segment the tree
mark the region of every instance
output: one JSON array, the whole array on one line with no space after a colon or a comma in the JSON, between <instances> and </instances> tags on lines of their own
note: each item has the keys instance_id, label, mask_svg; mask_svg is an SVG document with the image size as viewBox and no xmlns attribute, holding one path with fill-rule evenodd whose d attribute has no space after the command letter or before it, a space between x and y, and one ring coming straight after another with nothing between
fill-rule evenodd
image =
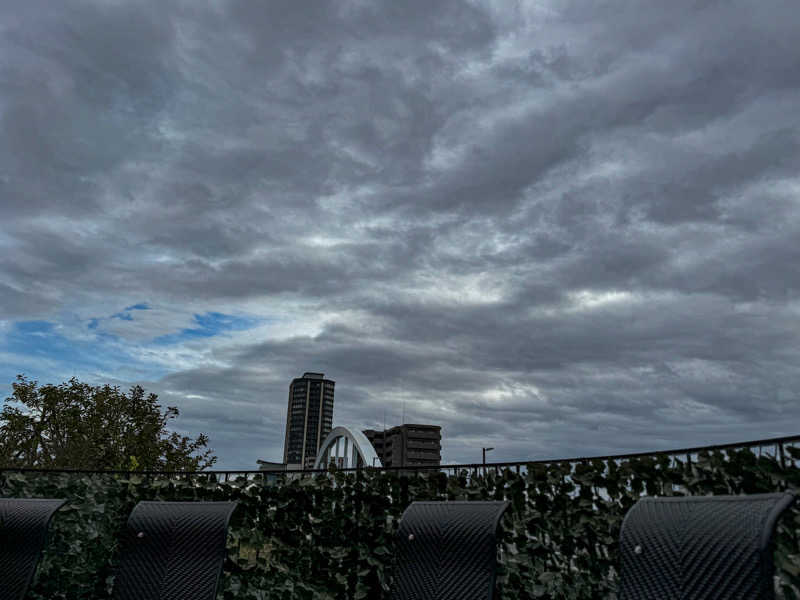
<instances>
[{"instance_id":1,"label":"tree","mask_svg":"<svg viewBox=\"0 0 800 600\"><path fill-rule=\"evenodd\" d=\"M167 422L179 415L178 407L167 407L163 414L155 393L147 394L141 386L131 387L128 395L109 385L92 386L73 378L59 385L42 385L18 375L11 397L7 398L0 416L0 467L71 468L93 470L203 470L218 460L206 446L209 439L202 433L194 440L167 430Z\"/></svg>"}]
</instances>

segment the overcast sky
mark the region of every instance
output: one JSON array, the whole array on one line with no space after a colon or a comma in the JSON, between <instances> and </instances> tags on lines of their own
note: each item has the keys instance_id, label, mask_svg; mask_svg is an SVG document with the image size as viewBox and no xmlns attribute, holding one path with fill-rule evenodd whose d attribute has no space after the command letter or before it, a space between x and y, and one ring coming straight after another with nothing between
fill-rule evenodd
<instances>
[{"instance_id":1,"label":"overcast sky","mask_svg":"<svg viewBox=\"0 0 800 600\"><path fill-rule=\"evenodd\" d=\"M443 462L479 462L482 446L493 446L492 460L520 460L675 448L800 433L800 17L796 1L386 1L50 2L1 0L0 11L0 387L5 398L18 372L46 384L77 377L90 383L139 384L182 411L174 426L183 434L207 433L223 468L256 468L256 459L282 460L288 383L308 370L336 381L334 425L374 429L410 421L443 426Z\"/></svg>"}]
</instances>

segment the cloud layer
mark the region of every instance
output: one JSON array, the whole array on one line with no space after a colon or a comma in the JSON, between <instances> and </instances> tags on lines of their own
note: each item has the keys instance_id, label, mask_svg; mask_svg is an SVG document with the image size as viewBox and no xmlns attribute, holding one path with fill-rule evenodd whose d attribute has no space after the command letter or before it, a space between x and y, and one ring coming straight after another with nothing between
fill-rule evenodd
<instances>
[{"instance_id":1,"label":"cloud layer","mask_svg":"<svg viewBox=\"0 0 800 600\"><path fill-rule=\"evenodd\" d=\"M254 468L256 459L278 460L282 453L286 397L290 380L310 369L337 380L335 424L366 428L412 421L442 424L445 462L477 462L481 446L493 446L496 461L669 448L795 434L800 410L800 49L795 40L800 21L793 2L649 2L647 8L625 2L404 2L256 3L240 0L205 5L176 1L166 3L78 2L57 6L9 1L0 6L0 371L8 384L19 371L47 383L69 378L143 385L183 411L176 423L186 433L207 432L224 468Z\"/></svg>"}]
</instances>

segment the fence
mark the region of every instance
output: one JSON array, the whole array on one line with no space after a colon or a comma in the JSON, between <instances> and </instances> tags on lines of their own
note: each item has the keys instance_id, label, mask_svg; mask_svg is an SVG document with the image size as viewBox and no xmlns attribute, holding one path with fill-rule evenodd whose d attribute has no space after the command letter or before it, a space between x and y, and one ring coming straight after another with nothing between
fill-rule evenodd
<instances>
[{"instance_id":1,"label":"fence","mask_svg":"<svg viewBox=\"0 0 800 600\"><path fill-rule=\"evenodd\" d=\"M552 465L589 462L598 460L602 461L664 456L674 458L685 456L688 463L697 460L697 453L732 449L757 448L759 458L764 448L773 448L772 458L779 460L782 467L786 467L790 460L792 465L797 465L797 459L787 457L786 447L796 447L800 442L800 434L792 436L787 436L740 442L665 450L610 455L577 457L556 459L539 459L523 461L455 464L449 465L413 465L398 467L372 467L368 466L345 468L336 468L337 472L354 472L366 470L377 472L399 472L404 474L437 471L450 475L456 475L465 471L475 476L492 471L499 473L501 469L513 469L519 474L524 474L529 465L541 464ZM228 481L242 477L250 479L260 475L275 475L284 474L299 478L309 477L321 473L330 472L329 468L321 469L303 469L286 471L282 469L179 471L152 471L144 470L135 472L142 475L169 475L177 477L192 475L212 475L219 481ZM14 467L0 467L0 471L69 473L84 474L130 474L128 470L45 469Z\"/></svg>"},{"instance_id":2,"label":"fence","mask_svg":"<svg viewBox=\"0 0 800 600\"><path fill-rule=\"evenodd\" d=\"M225 600L348 599L388 600L398 519L410 502L417 500L507 500L512 504L503 519L499 583L501 600L532 600L536 598L570 598L576 600L616 600L619 531L626 512L643 495L757 493L784 490L800 493L799 436L644 453L504 463L447 465L436 467L293 471L99 472L28 469L0 469L0 497L60 497L69 501L54 519L50 540L31 592L32 600L111 600L116 551L125 521L136 502L143 500L187 501L230 500L239 502L229 534L228 553L219 598ZM793 507L778 524L775 553L779 598L800 600L800 507Z\"/></svg>"}]
</instances>

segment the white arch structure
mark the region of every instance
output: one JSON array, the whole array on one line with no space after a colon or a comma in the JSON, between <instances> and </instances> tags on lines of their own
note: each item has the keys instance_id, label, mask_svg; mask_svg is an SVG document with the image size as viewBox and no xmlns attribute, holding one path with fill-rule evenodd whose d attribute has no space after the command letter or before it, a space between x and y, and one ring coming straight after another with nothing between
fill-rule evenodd
<instances>
[{"instance_id":1,"label":"white arch structure","mask_svg":"<svg viewBox=\"0 0 800 600\"><path fill-rule=\"evenodd\" d=\"M363 466L369 466L382 467L381 462L368 438L359 430L351 430L345 427L335 427L323 442L318 452L314 467L316 469L326 468L332 459L339 468L349 468Z\"/></svg>"}]
</instances>

